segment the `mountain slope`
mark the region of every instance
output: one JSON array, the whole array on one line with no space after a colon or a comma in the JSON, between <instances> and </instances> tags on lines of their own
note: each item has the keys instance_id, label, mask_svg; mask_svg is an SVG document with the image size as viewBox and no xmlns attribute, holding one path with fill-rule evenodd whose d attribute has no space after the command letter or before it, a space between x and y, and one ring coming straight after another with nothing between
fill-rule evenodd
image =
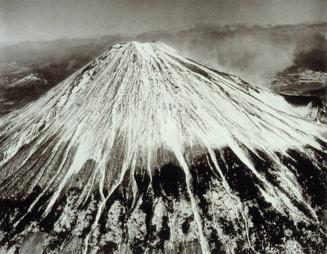
<instances>
[{"instance_id":1,"label":"mountain slope","mask_svg":"<svg viewBox=\"0 0 327 254\"><path fill-rule=\"evenodd\" d=\"M323 135L324 127L305 120L296 115L296 110L279 97L254 87L234 76L219 72L180 56L176 51L161 43L143 43L131 42L114 46L33 103L0 119L0 188L2 207L2 244L4 249L18 249L22 254L29 244L36 245L35 240L47 252L68 251L88 253L180 251L185 248L204 253L227 252L257 252L273 253L293 250L316 251L324 249L323 214L325 209L326 165L326 139Z\"/></svg>"}]
</instances>

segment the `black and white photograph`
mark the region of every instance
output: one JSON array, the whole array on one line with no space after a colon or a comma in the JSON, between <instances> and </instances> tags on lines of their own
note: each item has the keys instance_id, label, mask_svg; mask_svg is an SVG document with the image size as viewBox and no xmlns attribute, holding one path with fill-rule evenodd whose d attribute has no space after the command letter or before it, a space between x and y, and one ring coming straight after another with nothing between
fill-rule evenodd
<instances>
[{"instance_id":1,"label":"black and white photograph","mask_svg":"<svg viewBox=\"0 0 327 254\"><path fill-rule=\"evenodd\" d=\"M327 0L0 0L0 254L327 254Z\"/></svg>"}]
</instances>

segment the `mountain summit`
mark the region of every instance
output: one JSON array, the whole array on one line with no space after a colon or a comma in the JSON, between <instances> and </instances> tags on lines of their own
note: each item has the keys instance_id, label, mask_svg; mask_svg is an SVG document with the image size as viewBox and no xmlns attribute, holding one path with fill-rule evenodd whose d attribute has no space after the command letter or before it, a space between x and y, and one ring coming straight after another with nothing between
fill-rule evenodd
<instances>
[{"instance_id":1,"label":"mountain summit","mask_svg":"<svg viewBox=\"0 0 327 254\"><path fill-rule=\"evenodd\" d=\"M326 205L326 139L323 135L325 128L318 124L302 119L293 108L279 96L253 86L235 76L220 72L181 56L175 50L160 42L129 42L115 45L36 101L0 119L0 196L1 200L0 241L3 250L15 250L21 254L32 244L44 252L85 253L164 253L170 251L200 251L204 253L281 253L293 250L314 251L323 250L325 239L323 216Z\"/></svg>"}]
</instances>

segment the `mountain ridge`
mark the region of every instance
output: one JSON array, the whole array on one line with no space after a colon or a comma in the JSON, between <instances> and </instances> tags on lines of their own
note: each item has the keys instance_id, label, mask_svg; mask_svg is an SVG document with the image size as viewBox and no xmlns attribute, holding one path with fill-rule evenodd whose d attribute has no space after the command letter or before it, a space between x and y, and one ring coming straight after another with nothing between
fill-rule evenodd
<instances>
[{"instance_id":1,"label":"mountain ridge","mask_svg":"<svg viewBox=\"0 0 327 254\"><path fill-rule=\"evenodd\" d=\"M197 236L202 253L209 253L215 250L245 249L255 251L261 245L253 240L258 226L255 222L249 202L253 199L267 207L279 216L289 216L287 223L306 224L305 228L317 227L308 232L319 235L316 246L323 246L320 233L322 208L325 204L314 192L309 199L302 188L310 188L294 170L304 170L299 162L307 160L319 186L325 179L324 171L326 167L322 159L325 155L326 139L322 134L325 130L324 126L302 119L291 106L280 97L253 86L235 76L219 72L181 56L173 49L160 42L141 43L137 42L128 42L115 45L36 101L18 110L0 118L0 163L1 199L28 199L38 189L37 194L27 206L25 211L15 215L8 212L14 219L9 222L10 231L4 233L6 239L19 236L35 224L28 218L37 211L41 219L33 229L42 232L42 221L51 219L63 197L71 197L72 201L66 203L59 214L63 214L67 206L76 213L74 223L83 223L79 212L86 203L86 209L91 209L92 220L81 237L83 253L89 253L91 246L95 252L104 244L99 239L103 224L103 216L112 216L117 232L128 230L129 236L117 238L108 235L117 253L121 244L137 244L130 239L136 239L141 250L145 251L153 234L151 228L158 221L157 229L172 231L173 225L167 226L169 216L155 210L157 204L163 205L163 213L174 213L171 206L173 201L182 210L186 206L187 218L193 222L189 234ZM222 233L219 225L212 228L208 223L217 215L207 214L210 204L218 205L233 226L235 242L228 246L228 233ZM164 249L189 241L180 235L170 243L171 233L167 236L160 230L163 235L158 244ZM64 229L60 223L68 219L64 217L53 222L53 228L46 233L52 235L57 225L59 231ZM245 197L239 190L231 172L235 173L235 179L245 186ZM133 226L126 226L119 216L123 214ZM301 236L307 242L310 237L300 235L296 245L301 245ZM150 215L144 212L142 205L150 207ZM144 221L136 222L134 216L144 216ZM223 196L224 207L214 195ZM299 234L296 228L288 226L287 230ZM240 174L253 183L242 182ZM283 242L278 248L287 248L287 242ZM116 211L115 204L126 212ZM169 175L180 174L176 179ZM284 230L279 237L286 236ZM213 197L206 200L208 193ZM204 183L211 183L208 189ZM202 177L205 182L197 182ZM124 207L125 200L129 208ZM236 247L238 241L243 243Z\"/></svg>"}]
</instances>

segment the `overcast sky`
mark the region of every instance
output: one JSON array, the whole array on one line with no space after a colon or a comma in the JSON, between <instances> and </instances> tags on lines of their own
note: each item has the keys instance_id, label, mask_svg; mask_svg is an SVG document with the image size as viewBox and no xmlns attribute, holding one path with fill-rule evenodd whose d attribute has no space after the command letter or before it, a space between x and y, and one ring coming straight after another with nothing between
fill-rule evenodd
<instances>
[{"instance_id":1,"label":"overcast sky","mask_svg":"<svg viewBox=\"0 0 327 254\"><path fill-rule=\"evenodd\" d=\"M227 24L240 23L264 25L269 24L285 24L327 22L327 0L0 0L0 41L49 40L61 38L90 37L96 35L102 35L120 33L137 33L154 30L162 30L183 29L199 23L214 24Z\"/></svg>"}]
</instances>

